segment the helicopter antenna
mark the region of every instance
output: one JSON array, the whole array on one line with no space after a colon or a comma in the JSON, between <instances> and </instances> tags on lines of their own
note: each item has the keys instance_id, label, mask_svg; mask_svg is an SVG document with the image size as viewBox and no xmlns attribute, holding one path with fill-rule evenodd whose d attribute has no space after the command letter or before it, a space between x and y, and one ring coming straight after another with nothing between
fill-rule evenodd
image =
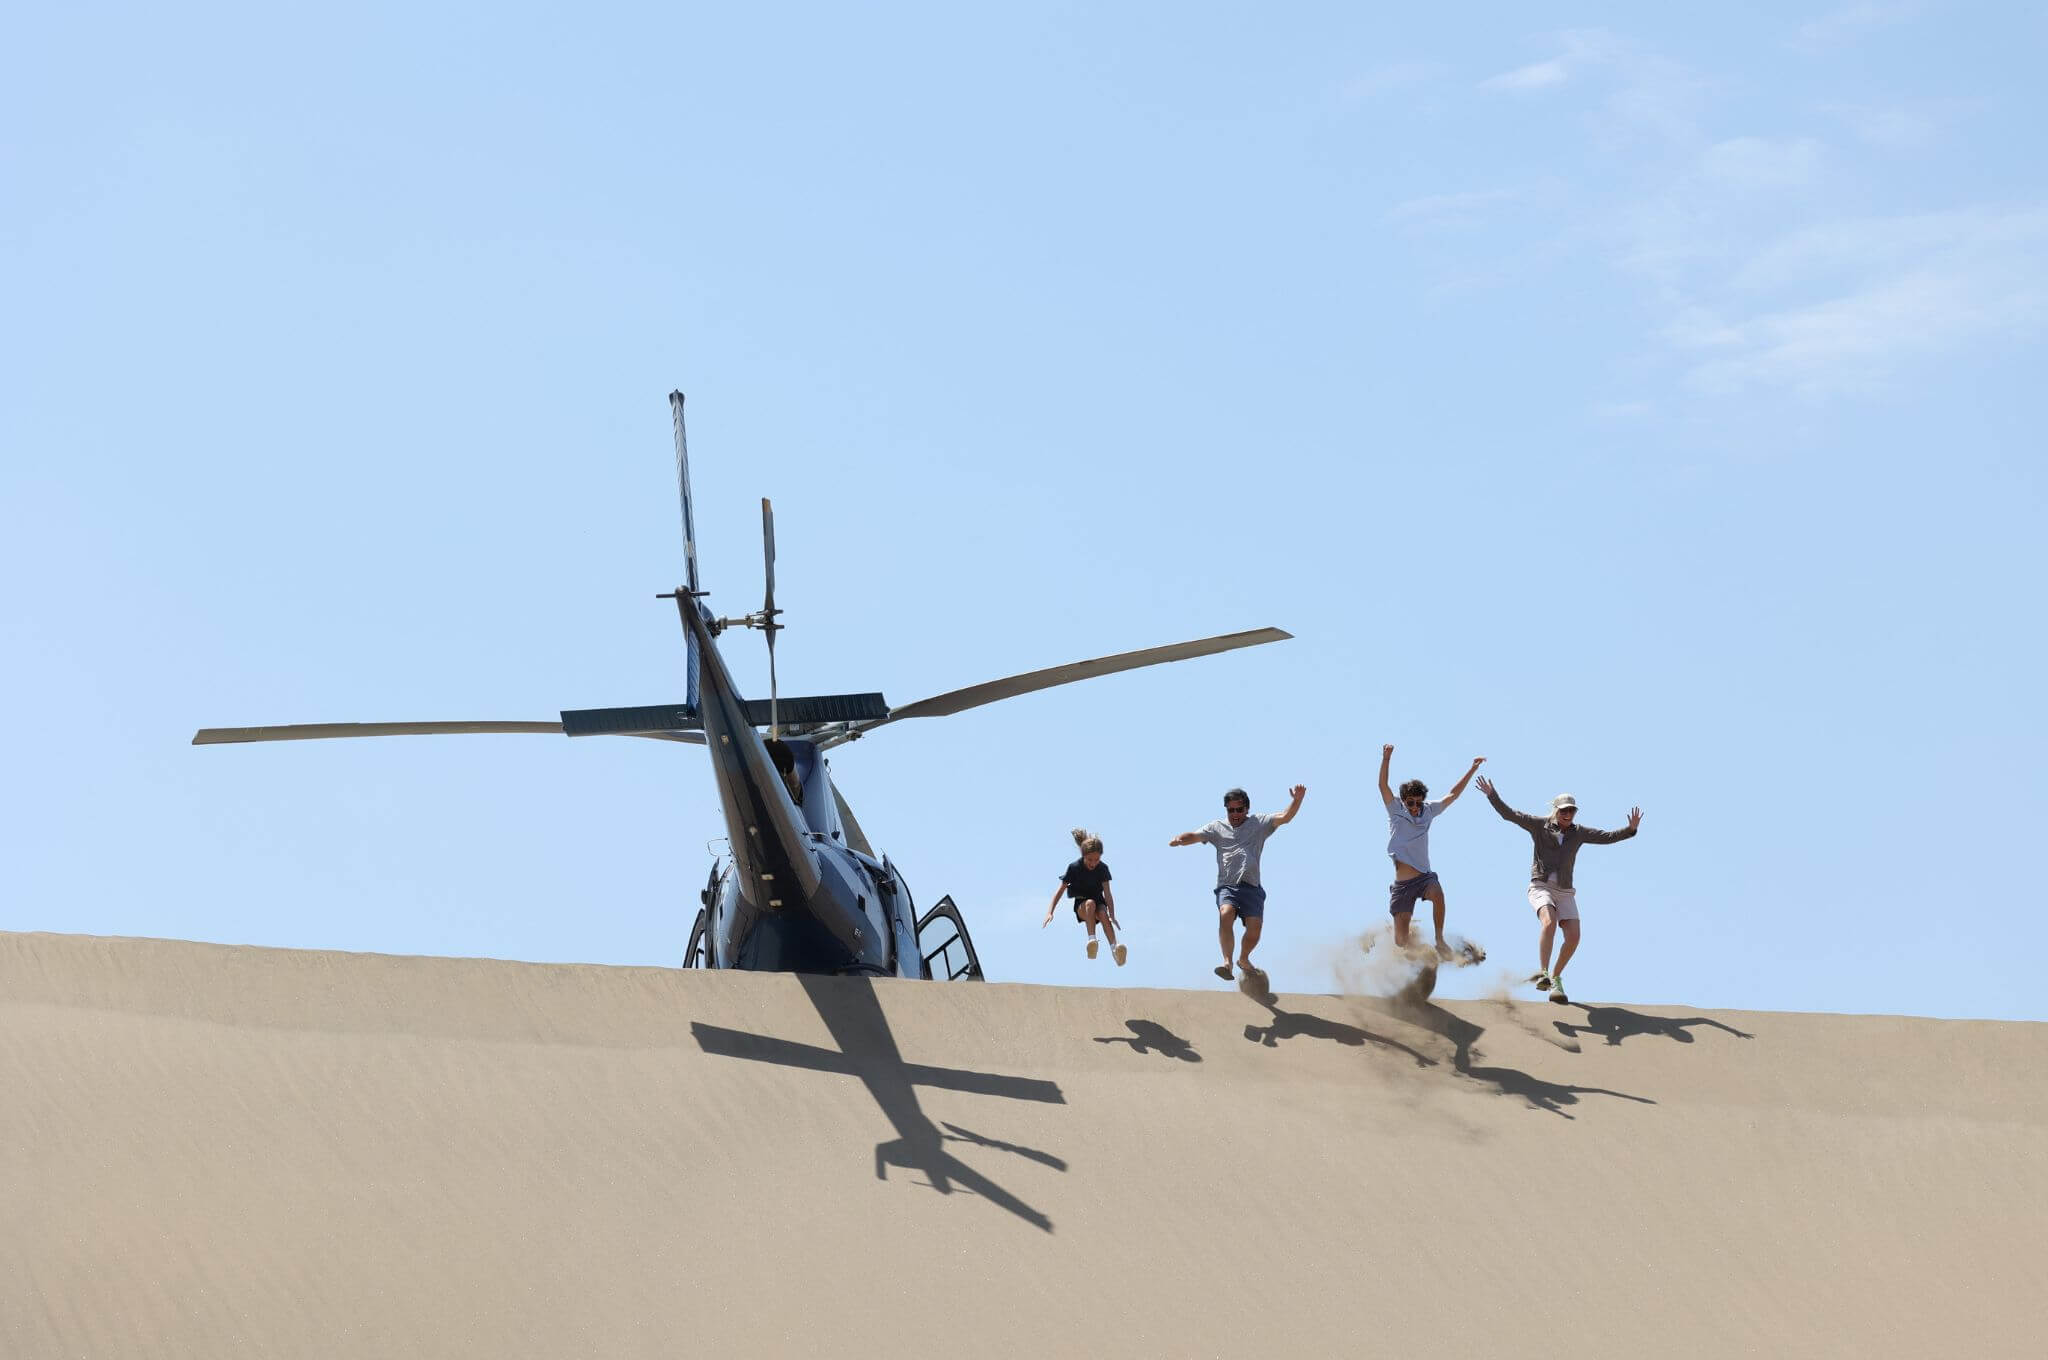
<instances>
[{"instance_id":1,"label":"helicopter antenna","mask_svg":"<svg viewBox=\"0 0 2048 1360\"><path fill-rule=\"evenodd\" d=\"M768 652L770 675L770 737L779 737L778 695L775 660L775 634L783 628L775 620L780 611L775 608L775 551L772 506L770 500L764 497L762 503L765 575L765 596L760 625L765 634Z\"/></svg>"}]
</instances>

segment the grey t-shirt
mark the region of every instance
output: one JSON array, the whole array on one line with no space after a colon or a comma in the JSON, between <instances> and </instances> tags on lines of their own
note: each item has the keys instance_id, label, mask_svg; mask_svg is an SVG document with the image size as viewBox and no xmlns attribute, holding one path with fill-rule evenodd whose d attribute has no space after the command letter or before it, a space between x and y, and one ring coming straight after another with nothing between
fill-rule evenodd
<instances>
[{"instance_id":1,"label":"grey t-shirt","mask_svg":"<svg viewBox=\"0 0 2048 1360\"><path fill-rule=\"evenodd\" d=\"M1396 799L1385 802L1389 822L1390 834L1387 851L1391 858L1422 872L1430 872L1428 840L1430 826L1446 805L1443 800L1426 801L1419 817L1410 814L1404 804Z\"/></svg>"},{"instance_id":2,"label":"grey t-shirt","mask_svg":"<svg viewBox=\"0 0 2048 1360\"><path fill-rule=\"evenodd\" d=\"M1220 819L1207 823L1197 834L1203 842L1216 847L1218 866L1217 888L1242 883L1260 886L1259 863L1263 844L1277 827L1275 815L1254 813L1247 816L1241 825L1234 827L1226 820Z\"/></svg>"}]
</instances>

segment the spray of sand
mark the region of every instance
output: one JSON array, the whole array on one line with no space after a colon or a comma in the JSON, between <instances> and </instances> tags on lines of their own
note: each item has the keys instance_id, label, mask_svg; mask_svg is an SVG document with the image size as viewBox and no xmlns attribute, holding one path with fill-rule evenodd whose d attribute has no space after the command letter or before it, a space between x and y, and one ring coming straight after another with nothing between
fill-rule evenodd
<instances>
[{"instance_id":1,"label":"spray of sand","mask_svg":"<svg viewBox=\"0 0 2048 1360\"><path fill-rule=\"evenodd\" d=\"M1327 958L1337 993L1387 998L1419 1005L1432 995L1440 968L1477 966L1486 960L1486 950L1476 942L1455 933L1445 935L1449 958L1442 957L1423 931L1412 931L1408 947L1396 945L1391 922L1347 938L1327 948Z\"/></svg>"}]
</instances>

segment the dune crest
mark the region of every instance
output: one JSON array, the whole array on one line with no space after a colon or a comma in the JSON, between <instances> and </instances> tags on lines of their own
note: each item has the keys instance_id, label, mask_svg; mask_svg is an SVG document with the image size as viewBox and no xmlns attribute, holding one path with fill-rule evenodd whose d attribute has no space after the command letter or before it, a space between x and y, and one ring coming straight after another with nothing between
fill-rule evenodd
<instances>
[{"instance_id":1,"label":"dune crest","mask_svg":"<svg viewBox=\"0 0 2048 1360\"><path fill-rule=\"evenodd\" d=\"M1481 1001L905 983L271 950L145 940L0 933L0 1355L135 1356L1207 1355L1562 1351L1584 1355L2040 1353L2039 1265L2048 1252L2048 1025Z\"/></svg>"}]
</instances>

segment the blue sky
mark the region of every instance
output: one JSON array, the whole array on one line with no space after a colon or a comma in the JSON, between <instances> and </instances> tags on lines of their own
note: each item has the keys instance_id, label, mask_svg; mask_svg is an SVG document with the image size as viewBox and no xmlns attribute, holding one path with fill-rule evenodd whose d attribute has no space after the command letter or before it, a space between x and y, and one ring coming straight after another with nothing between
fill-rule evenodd
<instances>
[{"instance_id":1,"label":"blue sky","mask_svg":"<svg viewBox=\"0 0 2048 1360\"><path fill-rule=\"evenodd\" d=\"M1266 809L1306 782L1306 809L1268 848L1268 967L1283 990L1328 990L1349 937L1386 919L1377 751L1441 790L1475 754L1518 806L1570 788L1596 826L1645 808L1641 838L1583 854L1578 996L1687 1005L2045 1019L2039 886L2043 316L2048 316L2048 218L2037 72L2048 12L2020 4L1815 3L1662 10L1603 3L1369 13L1359 6L705 7L62 7L17 15L0 59L0 438L13 735L0 800L0 927L621 964L678 958L719 821L699 755L655 743L502 736L191 749L200 725L514 717L680 696L682 644L666 603L681 569L665 393L688 391L706 584L735 612L759 597L758 496L777 502L782 683L794 693L879 688L896 702L1076 658L1271 623L1298 640L896 727L837 754L838 780L921 901L957 897L996 977L1041 982L1213 986L1209 852L1165 848L1242 783ZM1473 795L1438 823L1434 850L1459 927L1523 973L1534 965L1523 838ZM1037 927L1078 823L1105 837L1134 951L1127 969L1087 963L1071 917ZM732 648L742 682L766 688L756 644ZM1479 969L1442 990L1480 995L1498 970Z\"/></svg>"}]
</instances>

